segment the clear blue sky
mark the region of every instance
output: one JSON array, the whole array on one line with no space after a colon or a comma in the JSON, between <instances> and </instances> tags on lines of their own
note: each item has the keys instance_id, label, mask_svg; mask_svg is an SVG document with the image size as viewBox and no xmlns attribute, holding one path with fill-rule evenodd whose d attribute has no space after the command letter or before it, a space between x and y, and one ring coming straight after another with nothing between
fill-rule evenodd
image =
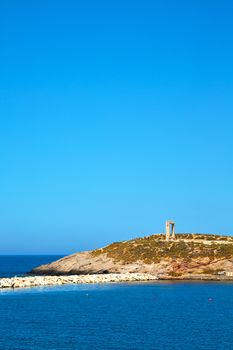
<instances>
[{"instance_id":1,"label":"clear blue sky","mask_svg":"<svg viewBox=\"0 0 233 350\"><path fill-rule=\"evenodd\" d=\"M233 233L233 159L232 155L233 145L233 1L197 0L190 1L84 0L24 1L0 0L0 212L1 254L28 253L68 253L101 246L107 243L163 231L165 219L175 219L178 232Z\"/></svg>"}]
</instances>

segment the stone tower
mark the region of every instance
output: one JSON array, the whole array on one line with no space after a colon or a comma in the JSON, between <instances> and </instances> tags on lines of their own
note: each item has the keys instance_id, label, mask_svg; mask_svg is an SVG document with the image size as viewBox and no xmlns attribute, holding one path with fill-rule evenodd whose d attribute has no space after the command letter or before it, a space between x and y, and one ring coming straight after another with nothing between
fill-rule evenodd
<instances>
[{"instance_id":1,"label":"stone tower","mask_svg":"<svg viewBox=\"0 0 233 350\"><path fill-rule=\"evenodd\" d=\"M171 239L169 238L174 239L175 239L175 222L171 220L167 220L166 223L166 241L168 241Z\"/></svg>"}]
</instances>

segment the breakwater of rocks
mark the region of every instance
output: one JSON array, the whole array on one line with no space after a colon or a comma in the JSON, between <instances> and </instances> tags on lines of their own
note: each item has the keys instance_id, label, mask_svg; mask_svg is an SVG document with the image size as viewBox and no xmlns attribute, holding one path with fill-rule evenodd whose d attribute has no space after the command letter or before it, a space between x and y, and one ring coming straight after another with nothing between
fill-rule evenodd
<instances>
[{"instance_id":1,"label":"breakwater of rocks","mask_svg":"<svg viewBox=\"0 0 233 350\"><path fill-rule=\"evenodd\" d=\"M159 279L154 275L146 273L126 273L124 274L106 274L84 275L48 276L32 276L18 277L4 278L0 278L0 289L5 288L20 288L33 287L52 286L70 284L100 283L124 282L145 281L151 281Z\"/></svg>"}]
</instances>

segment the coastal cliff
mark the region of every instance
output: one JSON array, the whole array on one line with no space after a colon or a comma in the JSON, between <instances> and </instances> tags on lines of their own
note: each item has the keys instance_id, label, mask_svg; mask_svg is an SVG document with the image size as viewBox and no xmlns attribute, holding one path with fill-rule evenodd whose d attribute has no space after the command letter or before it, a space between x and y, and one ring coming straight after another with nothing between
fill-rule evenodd
<instances>
[{"instance_id":1,"label":"coastal cliff","mask_svg":"<svg viewBox=\"0 0 233 350\"><path fill-rule=\"evenodd\" d=\"M126 241L113 243L103 248L91 251L82 252L70 255L49 264L40 266L33 269L31 273L38 275L76 275L97 274L120 273L148 273L157 276L162 279L218 279L220 278L233 279L233 237L207 234L177 234L175 240L166 241L164 234L157 234Z\"/></svg>"}]
</instances>

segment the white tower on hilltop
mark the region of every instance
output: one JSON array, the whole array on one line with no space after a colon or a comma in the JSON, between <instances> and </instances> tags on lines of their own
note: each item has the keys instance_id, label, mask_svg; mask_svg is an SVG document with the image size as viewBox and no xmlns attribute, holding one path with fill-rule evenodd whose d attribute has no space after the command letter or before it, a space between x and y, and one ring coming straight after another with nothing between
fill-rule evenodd
<instances>
[{"instance_id":1,"label":"white tower on hilltop","mask_svg":"<svg viewBox=\"0 0 233 350\"><path fill-rule=\"evenodd\" d=\"M168 241L171 239L169 238L174 239L175 239L175 222L171 220L167 220L166 223L166 241Z\"/></svg>"}]
</instances>

